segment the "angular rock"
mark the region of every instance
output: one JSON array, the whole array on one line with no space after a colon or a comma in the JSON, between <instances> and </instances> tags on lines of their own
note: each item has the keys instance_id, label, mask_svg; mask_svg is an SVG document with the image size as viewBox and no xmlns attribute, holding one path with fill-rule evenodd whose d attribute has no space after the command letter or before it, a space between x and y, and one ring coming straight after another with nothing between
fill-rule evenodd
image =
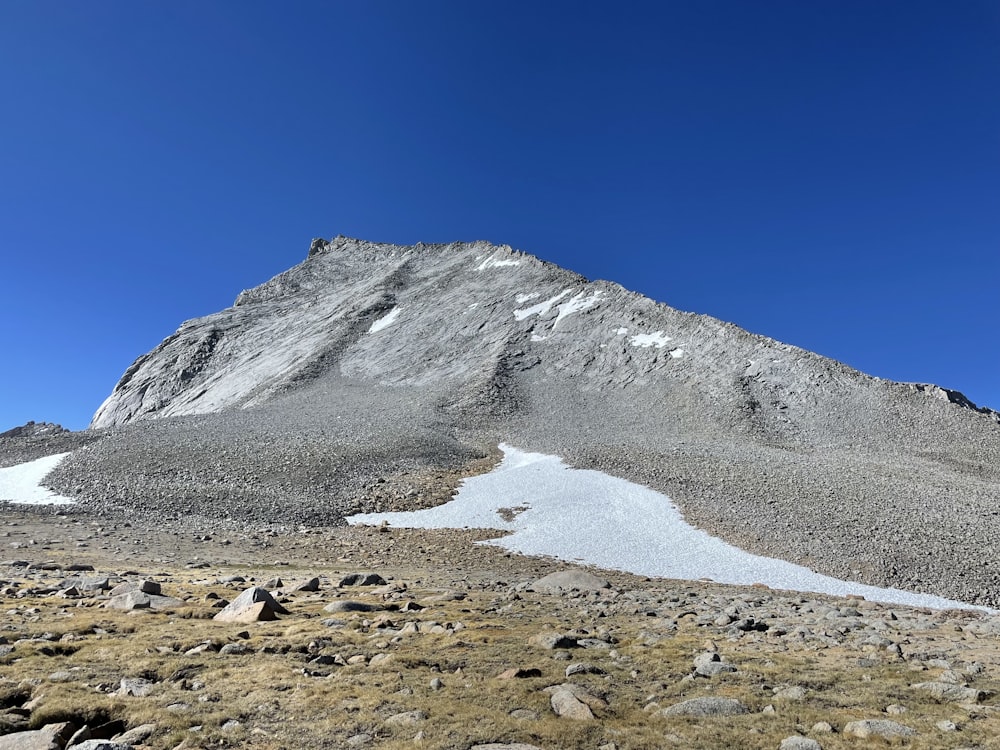
<instances>
[{"instance_id":1,"label":"angular rock","mask_svg":"<svg viewBox=\"0 0 1000 750\"><path fill-rule=\"evenodd\" d=\"M386 585L386 581L380 576L374 573L352 573L341 578L337 585L338 587L357 586L367 586Z\"/></svg>"},{"instance_id":2,"label":"angular rock","mask_svg":"<svg viewBox=\"0 0 1000 750\"><path fill-rule=\"evenodd\" d=\"M272 620L276 619L276 614L288 614L288 610L278 603L268 591L261 587L252 587L243 592L220 612L215 615L213 619L220 622L243 623Z\"/></svg>"},{"instance_id":3,"label":"angular rock","mask_svg":"<svg viewBox=\"0 0 1000 750\"><path fill-rule=\"evenodd\" d=\"M579 644L577 638L571 635L556 633L541 633L530 638L529 643L549 650L577 648Z\"/></svg>"},{"instance_id":4,"label":"angular rock","mask_svg":"<svg viewBox=\"0 0 1000 750\"><path fill-rule=\"evenodd\" d=\"M958 684L936 681L915 684L911 687L929 693L939 700L962 703L979 703L990 695L988 692Z\"/></svg>"},{"instance_id":5,"label":"angular rock","mask_svg":"<svg viewBox=\"0 0 1000 750\"><path fill-rule=\"evenodd\" d=\"M144 697L148 695L152 692L154 685L153 681L143 678L123 678L120 683L120 687L115 694L119 696Z\"/></svg>"},{"instance_id":6,"label":"angular rock","mask_svg":"<svg viewBox=\"0 0 1000 750\"><path fill-rule=\"evenodd\" d=\"M153 736L157 729L157 724L149 723L137 726L118 735L112 738L115 742L127 745L141 744Z\"/></svg>"},{"instance_id":7,"label":"angular rock","mask_svg":"<svg viewBox=\"0 0 1000 750\"><path fill-rule=\"evenodd\" d=\"M142 579L134 582L124 582L116 586L109 592L112 597L136 591L146 594L159 595L162 593L160 583L146 579Z\"/></svg>"},{"instance_id":8,"label":"angular rock","mask_svg":"<svg viewBox=\"0 0 1000 750\"><path fill-rule=\"evenodd\" d=\"M583 686L573 683L565 683L546 688L545 692L552 696L551 704L554 712L558 715L563 716L557 709L557 702L567 710L566 718L587 718L586 713L576 708L573 702L568 699L565 693L589 709L605 709L609 706L604 699L592 693Z\"/></svg>"},{"instance_id":9,"label":"angular rock","mask_svg":"<svg viewBox=\"0 0 1000 750\"><path fill-rule=\"evenodd\" d=\"M594 720L595 716L588 705L582 701L569 689L561 688L551 693L550 704L554 713L561 718L577 720Z\"/></svg>"},{"instance_id":10,"label":"angular rock","mask_svg":"<svg viewBox=\"0 0 1000 750\"><path fill-rule=\"evenodd\" d=\"M0 750L61 750L74 731L73 725L67 722L53 724L49 724L38 730L22 732L0 736Z\"/></svg>"},{"instance_id":11,"label":"angular rock","mask_svg":"<svg viewBox=\"0 0 1000 750\"><path fill-rule=\"evenodd\" d=\"M587 663L575 663L566 667L565 672L565 676L568 677L578 674L606 674L606 671L598 666Z\"/></svg>"},{"instance_id":12,"label":"angular rock","mask_svg":"<svg viewBox=\"0 0 1000 750\"><path fill-rule=\"evenodd\" d=\"M110 608L129 611L139 609L149 609L152 605L152 600L148 595L139 591L132 590L112 597L105 605Z\"/></svg>"},{"instance_id":13,"label":"angular rock","mask_svg":"<svg viewBox=\"0 0 1000 750\"><path fill-rule=\"evenodd\" d=\"M606 580L598 577L588 572L580 570L567 570L555 572L534 581L528 589L539 593L556 594L573 591L598 591L610 588L610 583Z\"/></svg>"},{"instance_id":14,"label":"angular rock","mask_svg":"<svg viewBox=\"0 0 1000 750\"><path fill-rule=\"evenodd\" d=\"M694 660L694 673L699 676L710 677L724 673L733 673L737 672L737 668L733 665L723 661L717 652L712 651L699 654Z\"/></svg>"},{"instance_id":15,"label":"angular rock","mask_svg":"<svg viewBox=\"0 0 1000 750\"><path fill-rule=\"evenodd\" d=\"M864 739L875 737L890 739L898 737L909 737L914 736L918 733L912 728L890 720L881 719L861 720L850 722L844 727L843 735Z\"/></svg>"}]
</instances>

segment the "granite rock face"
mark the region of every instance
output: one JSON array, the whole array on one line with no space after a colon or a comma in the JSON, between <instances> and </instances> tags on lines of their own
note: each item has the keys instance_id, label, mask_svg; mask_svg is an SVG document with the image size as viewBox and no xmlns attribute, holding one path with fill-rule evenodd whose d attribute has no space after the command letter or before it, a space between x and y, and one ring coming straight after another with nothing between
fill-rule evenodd
<instances>
[{"instance_id":1,"label":"granite rock face","mask_svg":"<svg viewBox=\"0 0 1000 750\"><path fill-rule=\"evenodd\" d=\"M266 522L339 523L347 512L414 507L446 499L451 489L433 486L433 478L493 456L498 442L561 456L571 463L646 484L673 497L690 522L748 550L799 562L831 575L996 605L1000 567L989 551L1000 532L1000 425L997 414L941 387L878 380L829 359L705 316L678 311L606 281L592 281L523 253L482 242L404 247L339 238L313 241L306 261L238 297L233 307L189 322L129 368L94 417L95 440L66 460L49 479L55 488L103 510L211 515Z\"/></svg>"}]
</instances>

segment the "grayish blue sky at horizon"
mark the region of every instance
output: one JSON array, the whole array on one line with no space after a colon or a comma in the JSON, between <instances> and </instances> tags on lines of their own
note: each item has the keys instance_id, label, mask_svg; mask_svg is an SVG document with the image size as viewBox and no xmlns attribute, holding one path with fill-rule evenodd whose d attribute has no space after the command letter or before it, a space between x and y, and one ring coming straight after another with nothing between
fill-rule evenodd
<instances>
[{"instance_id":1,"label":"grayish blue sky at horizon","mask_svg":"<svg viewBox=\"0 0 1000 750\"><path fill-rule=\"evenodd\" d=\"M365 2L71 3L42 0L0 4L0 300L0 431L34 418L82 429L128 365L189 319L229 306L238 294L304 259L310 238L340 234L402 244L482 239L508 244L593 278L609 279L675 307L705 313L894 380L938 383L1000 410L997 279L1000 268L1000 5L994 2L734 2L545 3Z\"/></svg>"}]
</instances>

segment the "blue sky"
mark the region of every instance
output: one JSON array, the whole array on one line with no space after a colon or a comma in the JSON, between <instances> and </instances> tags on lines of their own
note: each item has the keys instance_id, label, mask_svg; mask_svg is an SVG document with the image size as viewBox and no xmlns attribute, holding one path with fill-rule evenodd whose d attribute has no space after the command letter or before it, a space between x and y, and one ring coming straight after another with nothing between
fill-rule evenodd
<instances>
[{"instance_id":1,"label":"blue sky","mask_svg":"<svg viewBox=\"0 0 1000 750\"><path fill-rule=\"evenodd\" d=\"M238 293L303 260L311 237L341 234L402 244L484 239L513 246L589 276L613 280L675 307L709 314L890 379L938 383L1000 410L1000 349L995 345L1000 271L1000 5L994 2L851 1L554 2L176 2L8 0L0 9L0 431L34 418L82 429L128 365L184 321L229 306Z\"/></svg>"}]
</instances>

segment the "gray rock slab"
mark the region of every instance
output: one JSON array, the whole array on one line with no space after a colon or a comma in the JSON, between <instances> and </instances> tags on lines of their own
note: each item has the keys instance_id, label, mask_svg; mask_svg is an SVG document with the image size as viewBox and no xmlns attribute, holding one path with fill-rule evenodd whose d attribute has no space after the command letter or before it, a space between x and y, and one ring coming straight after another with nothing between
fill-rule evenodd
<instances>
[{"instance_id":1,"label":"gray rock slab","mask_svg":"<svg viewBox=\"0 0 1000 750\"><path fill-rule=\"evenodd\" d=\"M785 738L780 742L779 750L822 750L821 744L816 740L797 735Z\"/></svg>"},{"instance_id":2,"label":"gray rock slab","mask_svg":"<svg viewBox=\"0 0 1000 750\"><path fill-rule=\"evenodd\" d=\"M874 719L870 720L860 720L847 723L843 731L844 735L861 739L868 739L874 737L886 739L915 736L917 732L912 728L894 721L883 719Z\"/></svg>"},{"instance_id":3,"label":"gray rock slab","mask_svg":"<svg viewBox=\"0 0 1000 750\"><path fill-rule=\"evenodd\" d=\"M49 724L41 729L4 735L0 737L0 750L62 750L65 743L73 733L72 726L68 723Z\"/></svg>"},{"instance_id":4,"label":"gray rock slab","mask_svg":"<svg viewBox=\"0 0 1000 750\"><path fill-rule=\"evenodd\" d=\"M749 709L739 700L727 698L710 696L689 699L660 710L658 713L663 716L683 716L696 717L733 716L749 713Z\"/></svg>"},{"instance_id":5,"label":"gray rock slab","mask_svg":"<svg viewBox=\"0 0 1000 750\"><path fill-rule=\"evenodd\" d=\"M593 591L599 591L610 588L610 582L586 571L578 570L566 570L554 572L534 581L528 589L539 593L556 594L574 591L588 592Z\"/></svg>"}]
</instances>

